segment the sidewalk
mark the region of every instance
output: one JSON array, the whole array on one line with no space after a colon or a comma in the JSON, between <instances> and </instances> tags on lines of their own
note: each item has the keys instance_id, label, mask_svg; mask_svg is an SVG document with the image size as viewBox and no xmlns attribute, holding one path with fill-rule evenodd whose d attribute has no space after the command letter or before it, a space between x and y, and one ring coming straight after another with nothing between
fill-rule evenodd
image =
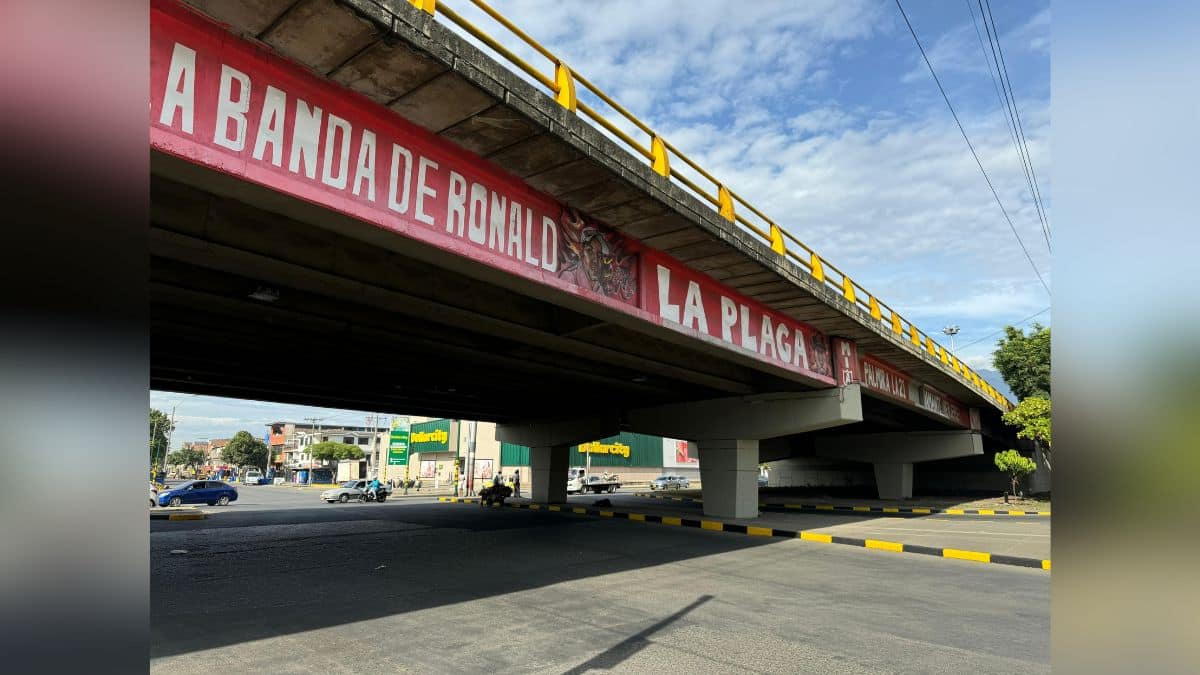
<instances>
[{"instance_id":1,"label":"sidewalk","mask_svg":"<svg viewBox=\"0 0 1200 675\"><path fill-rule=\"evenodd\" d=\"M903 500L888 500L866 497L836 497L823 494L818 490L778 488L768 488L760 491L760 506L778 508L798 508L847 511L864 511L882 513L944 513L950 515L1004 515L1051 516L1051 501L1027 498L1012 498L1008 504L1004 502L1003 497L935 496L920 496ZM673 501L702 502L701 491L693 489L680 490L636 492L639 496Z\"/></svg>"}]
</instances>

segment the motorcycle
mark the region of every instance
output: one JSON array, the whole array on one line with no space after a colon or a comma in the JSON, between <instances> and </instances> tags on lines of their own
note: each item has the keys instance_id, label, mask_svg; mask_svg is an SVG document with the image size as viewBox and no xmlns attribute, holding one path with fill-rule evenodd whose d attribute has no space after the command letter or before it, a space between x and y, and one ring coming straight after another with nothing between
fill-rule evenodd
<instances>
[{"instance_id":1,"label":"motorcycle","mask_svg":"<svg viewBox=\"0 0 1200 675\"><path fill-rule=\"evenodd\" d=\"M384 503L388 496L385 487L381 487L375 492L369 491L364 491L360 498L360 502L373 502Z\"/></svg>"}]
</instances>

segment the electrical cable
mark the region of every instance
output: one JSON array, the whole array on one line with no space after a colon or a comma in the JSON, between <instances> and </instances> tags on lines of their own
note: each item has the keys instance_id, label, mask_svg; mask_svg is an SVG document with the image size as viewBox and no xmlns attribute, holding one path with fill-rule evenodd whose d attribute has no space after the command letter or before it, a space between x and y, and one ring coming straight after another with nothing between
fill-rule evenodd
<instances>
[{"instance_id":1,"label":"electrical cable","mask_svg":"<svg viewBox=\"0 0 1200 675\"><path fill-rule=\"evenodd\" d=\"M1030 265L1047 294L1051 294L1049 287L1042 276L1001 201L997 192L963 126L920 41L899 0L894 0L930 72L960 131L986 182Z\"/></svg>"}]
</instances>

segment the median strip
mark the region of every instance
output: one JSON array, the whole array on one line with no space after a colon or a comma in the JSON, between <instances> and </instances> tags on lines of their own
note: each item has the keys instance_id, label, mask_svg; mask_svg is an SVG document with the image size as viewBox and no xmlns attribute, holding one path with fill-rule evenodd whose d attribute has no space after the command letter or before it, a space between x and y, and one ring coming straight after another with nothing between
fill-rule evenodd
<instances>
[{"instance_id":1,"label":"median strip","mask_svg":"<svg viewBox=\"0 0 1200 675\"><path fill-rule=\"evenodd\" d=\"M816 543L845 545L897 553L909 553L982 563L1018 566L1051 571L1051 560L1012 556L957 549L932 547L882 540L847 537L822 533L756 526L703 519L694 519L646 513L638 513L580 507L571 507L570 512L575 514L693 528L761 537L791 538ZM533 503L507 502L502 506L533 511L556 510L566 513L566 508ZM478 498L440 497L438 502L453 503L478 503Z\"/></svg>"},{"instance_id":2,"label":"median strip","mask_svg":"<svg viewBox=\"0 0 1200 675\"><path fill-rule=\"evenodd\" d=\"M935 514L948 515L977 516L1051 517L1051 511L1043 511L941 508L931 507L896 507L884 506L789 503L759 502L760 508L811 511L837 511L851 513L879 513L893 515L910 514L929 515ZM703 503L702 498L672 496L652 493L633 493L638 497L692 503Z\"/></svg>"}]
</instances>

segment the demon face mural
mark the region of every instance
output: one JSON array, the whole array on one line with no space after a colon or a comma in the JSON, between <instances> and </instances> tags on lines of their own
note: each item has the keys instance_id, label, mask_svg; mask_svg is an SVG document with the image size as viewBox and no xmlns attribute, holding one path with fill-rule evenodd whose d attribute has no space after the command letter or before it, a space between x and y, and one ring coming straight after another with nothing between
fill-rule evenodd
<instances>
[{"instance_id":1,"label":"demon face mural","mask_svg":"<svg viewBox=\"0 0 1200 675\"><path fill-rule=\"evenodd\" d=\"M624 302L634 302L637 294L638 255L627 250L627 242L620 234L587 218L574 209L566 208L560 216L559 261L558 277L574 281L576 285Z\"/></svg>"}]
</instances>

